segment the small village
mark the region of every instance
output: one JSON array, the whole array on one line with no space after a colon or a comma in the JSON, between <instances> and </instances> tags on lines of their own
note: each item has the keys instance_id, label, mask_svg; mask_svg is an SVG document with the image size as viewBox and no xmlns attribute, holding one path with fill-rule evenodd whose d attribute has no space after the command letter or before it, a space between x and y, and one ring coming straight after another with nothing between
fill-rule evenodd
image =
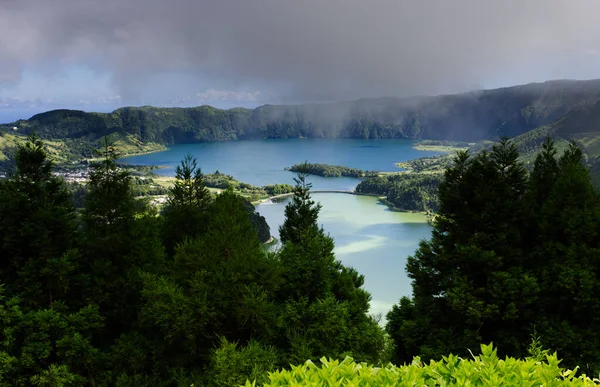
<instances>
[{"instance_id":1,"label":"small village","mask_svg":"<svg viewBox=\"0 0 600 387\"><path fill-rule=\"evenodd\" d=\"M90 171L90 168L80 168L82 169L66 170L60 170L53 172L54 175L62 177L65 181L73 183L87 183Z\"/></svg>"}]
</instances>

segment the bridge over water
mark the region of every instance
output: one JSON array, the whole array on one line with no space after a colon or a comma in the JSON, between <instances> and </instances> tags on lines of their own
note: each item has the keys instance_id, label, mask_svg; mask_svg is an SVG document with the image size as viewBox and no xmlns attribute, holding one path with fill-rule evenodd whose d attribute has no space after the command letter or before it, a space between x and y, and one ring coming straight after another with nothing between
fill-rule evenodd
<instances>
[{"instance_id":1,"label":"bridge over water","mask_svg":"<svg viewBox=\"0 0 600 387\"><path fill-rule=\"evenodd\" d=\"M372 195L360 193L353 190L311 190L308 192L313 193L340 193L358 195L363 195L370 196ZM281 194L273 196L270 197L271 200L275 199L288 197L293 195L293 193L284 193L286 194Z\"/></svg>"}]
</instances>

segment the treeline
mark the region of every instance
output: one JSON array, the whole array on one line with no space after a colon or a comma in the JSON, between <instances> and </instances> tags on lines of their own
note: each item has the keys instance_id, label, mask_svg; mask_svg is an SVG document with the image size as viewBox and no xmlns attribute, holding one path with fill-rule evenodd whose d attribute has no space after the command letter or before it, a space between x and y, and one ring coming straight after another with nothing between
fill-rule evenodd
<instances>
[{"instance_id":1,"label":"treeline","mask_svg":"<svg viewBox=\"0 0 600 387\"><path fill-rule=\"evenodd\" d=\"M294 187L288 184L276 184L259 187L249 184L237 181L233 176L224 174L217 170L215 173L205 175L204 177L206 186L212 188L226 189L230 187L245 196L250 198L252 201L265 198L269 196L291 193L293 192Z\"/></svg>"},{"instance_id":2,"label":"treeline","mask_svg":"<svg viewBox=\"0 0 600 387\"><path fill-rule=\"evenodd\" d=\"M160 185L155 182L153 178L149 177L132 176L133 191L136 196L156 196L165 195L169 192L167 188Z\"/></svg>"},{"instance_id":3,"label":"treeline","mask_svg":"<svg viewBox=\"0 0 600 387\"><path fill-rule=\"evenodd\" d=\"M427 156L414 159L402 162L396 163L397 166L411 172L429 172L441 173L447 168L453 165L453 159L451 155L439 155L437 156ZM470 151L474 153L471 149Z\"/></svg>"},{"instance_id":4,"label":"treeline","mask_svg":"<svg viewBox=\"0 0 600 387\"><path fill-rule=\"evenodd\" d=\"M141 197L160 196L167 195L169 192L168 188L164 187L157 183L151 178L147 177L131 176L132 193L133 193L135 197ZM70 184L69 185L70 191L72 191L74 196L74 203L77 208L83 208L85 195L87 195L88 190L85 184L75 182Z\"/></svg>"},{"instance_id":5,"label":"treeline","mask_svg":"<svg viewBox=\"0 0 600 387\"><path fill-rule=\"evenodd\" d=\"M216 171L215 173L203 175L204 185L210 188L231 189L241 196L251 220L258 233L260 242L265 243L271 239L270 228L265 218L256 212L252 201L254 201L276 195L292 193L294 187L288 184L269 185L262 187L256 187L249 184L239 182L230 175L226 175ZM130 172L131 180L131 188L135 197L142 197L151 198L155 196L164 196L169 194L170 189L156 182L152 176L155 176L152 172L156 167L134 166L123 164L117 164L117 167ZM68 185L73 197L74 204L76 209L84 208L85 198L88 192L87 185L80 183L69 183ZM58 168L56 169L64 171L64 169Z\"/></svg>"},{"instance_id":6,"label":"treeline","mask_svg":"<svg viewBox=\"0 0 600 387\"><path fill-rule=\"evenodd\" d=\"M406 269L413 286L413 296L402 298L388 315L387 330L394 342L394 363L410 362L418 354L425 362L451 353L464 357L470 357L468 349L477 348L479 344L493 342L500 357L509 356L520 358L526 355L530 335L535 332L545 347L557 352L563 360L561 366L578 367L588 375L599 375L600 364L600 274L600 195L593 185L580 148L574 143L558 158L554 141L547 139L529 174L519 159L519 154L515 145L506 139L474 156L460 151L454 159L454 165L445 172L438 191L439 205L431 240L421 242L419 249L408 260Z\"/></svg>"},{"instance_id":7,"label":"treeline","mask_svg":"<svg viewBox=\"0 0 600 387\"><path fill-rule=\"evenodd\" d=\"M275 184L271 185L267 185L262 187L270 196L274 196L279 195L291 193L293 192L294 187L288 184Z\"/></svg>"},{"instance_id":8,"label":"treeline","mask_svg":"<svg viewBox=\"0 0 600 387\"><path fill-rule=\"evenodd\" d=\"M376 171L366 171L359 169L336 165L312 163L295 164L291 167L287 167L284 169L294 172L299 172L326 177L348 177L361 178L369 176L377 176L378 172Z\"/></svg>"},{"instance_id":9,"label":"treeline","mask_svg":"<svg viewBox=\"0 0 600 387\"><path fill-rule=\"evenodd\" d=\"M471 143L467 142L456 141L440 140L423 140L418 142L418 145L427 146L434 146L455 147L460 147L458 148L468 147L472 145Z\"/></svg>"},{"instance_id":10,"label":"treeline","mask_svg":"<svg viewBox=\"0 0 600 387\"><path fill-rule=\"evenodd\" d=\"M297 177L292 200L285 208L285 221L279 231L282 248L276 252L264 252L243 199L229 188L213 198L206 188L203 175L191 156L186 157L176 171L176 181L160 214L144 200L135 199L131 172L117 167L115 151L106 145L100 162L93 164L80 212L75 210L74 199L63 180L54 174L42 142L34 136L16 150L14 172L0 182L0 336L0 386L187 386L194 385L235 386L249 379L266 380L268 371L324 356L336 358L350 355L358 360L378 364L387 360L388 342L377 321L368 315L370 296L362 287L365 278L335 259L333 240L317 225L320 206L311 199L304 174Z\"/></svg>"},{"instance_id":11,"label":"treeline","mask_svg":"<svg viewBox=\"0 0 600 387\"><path fill-rule=\"evenodd\" d=\"M513 137L539 127L557 122L566 115L580 108L598 110L594 103L600 100L600 82L596 80L584 81L557 81L469 93L431 97L398 99L394 98L364 99L356 101L317 105L288 105L282 106L266 105L251 109L238 108L223 110L207 106L187 108L124 107L109 113L90 113L72 110L54 110L6 125L0 125L0 130L10 131L17 125L19 133L29 134L35 132L45 139L73 140L67 145L73 152L90 153L87 143L116 133L123 142L133 147L208 141L277 138L345 138L370 139L426 139L468 141L479 141L503 135Z\"/></svg>"},{"instance_id":12,"label":"treeline","mask_svg":"<svg viewBox=\"0 0 600 387\"><path fill-rule=\"evenodd\" d=\"M434 212L438 210L439 202L437 194L438 186L442 179L442 174L402 173L400 174L388 174L375 177L370 177L365 179L358 184L355 191L359 193L372 194L379 196L384 196L386 201L394 207L398 209L407 211Z\"/></svg>"}]
</instances>

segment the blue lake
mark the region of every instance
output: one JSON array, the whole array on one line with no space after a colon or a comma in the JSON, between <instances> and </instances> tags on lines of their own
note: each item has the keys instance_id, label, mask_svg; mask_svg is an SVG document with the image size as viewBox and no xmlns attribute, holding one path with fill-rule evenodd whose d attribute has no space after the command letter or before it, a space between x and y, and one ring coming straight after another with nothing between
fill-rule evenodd
<instances>
[{"instance_id":1,"label":"blue lake","mask_svg":"<svg viewBox=\"0 0 600 387\"><path fill-rule=\"evenodd\" d=\"M341 165L365 170L392 171L399 171L395 163L438 153L413 150L414 142L405 140L363 140L341 139L291 139L282 140L233 141L174 145L162 152L123 158L123 162L141 165L159 165L167 167L156 171L156 173L170 176L174 175L174 170L186 153L191 153L196 157L204 173L219 171L233 176L239 181L258 186L281 183L293 183L294 174L283 169L304 162ZM323 178L314 176L310 180L313 184L313 189L353 189L360 180L351 178Z\"/></svg>"},{"instance_id":2,"label":"blue lake","mask_svg":"<svg viewBox=\"0 0 600 387\"><path fill-rule=\"evenodd\" d=\"M156 171L160 174L172 176L176 167L187 152L195 156L204 173L218 171L234 176L237 180L259 186L280 183L293 184L294 173L283 169L304 161L348 166L365 170L398 171L395 163L438 153L413 150L414 142L403 140L296 139L289 140L238 141L174 145L165 151L151 154L124 158L122 162L140 165L162 165L167 167ZM411 286L405 272L406 258L413 254L420 240L429 238L431 231L424 215L393 212L375 198L333 193L314 193L314 198L323 205L319 221L335 240L335 256L346 265L354 267L365 276L365 287L372 295L371 312L385 314L402 296L411 294ZM266 218L273 236L278 237L278 228L283 223L286 200L276 203L265 203L256 206L258 211ZM326 178L310 176L314 190L351 190L359 183L360 179L346 178Z\"/></svg>"}]
</instances>

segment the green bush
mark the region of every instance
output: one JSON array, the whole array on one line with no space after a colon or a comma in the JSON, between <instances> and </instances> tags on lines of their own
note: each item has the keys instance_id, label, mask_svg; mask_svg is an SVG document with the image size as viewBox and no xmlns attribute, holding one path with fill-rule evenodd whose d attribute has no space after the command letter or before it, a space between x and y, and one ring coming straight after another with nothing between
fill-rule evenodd
<instances>
[{"instance_id":1,"label":"green bush","mask_svg":"<svg viewBox=\"0 0 600 387\"><path fill-rule=\"evenodd\" d=\"M241 383L249 377L260 382L267 380L266 376L266 372L274 369L278 358L278 354L274 348L262 345L252 340L247 346L239 346L222 338L220 347L213 352L212 360L211 378L215 386L233 386Z\"/></svg>"},{"instance_id":2,"label":"green bush","mask_svg":"<svg viewBox=\"0 0 600 387\"><path fill-rule=\"evenodd\" d=\"M300 366L294 366L289 370L283 370L269 374L269 382L263 385L268 387L285 386L410 386L545 386L600 386L600 379L591 379L584 375L576 376L577 370L562 370L556 354L546 355L544 362L531 357L521 360L510 358L500 359L492 344L481 346L481 354L468 360L453 355L445 356L441 361L432 361L428 364L422 363L419 357L415 357L411 364L398 367L391 364L380 368L363 363L357 364L349 356L341 362L322 358L320 367L309 361ZM245 387L256 386L256 382L247 381Z\"/></svg>"}]
</instances>

